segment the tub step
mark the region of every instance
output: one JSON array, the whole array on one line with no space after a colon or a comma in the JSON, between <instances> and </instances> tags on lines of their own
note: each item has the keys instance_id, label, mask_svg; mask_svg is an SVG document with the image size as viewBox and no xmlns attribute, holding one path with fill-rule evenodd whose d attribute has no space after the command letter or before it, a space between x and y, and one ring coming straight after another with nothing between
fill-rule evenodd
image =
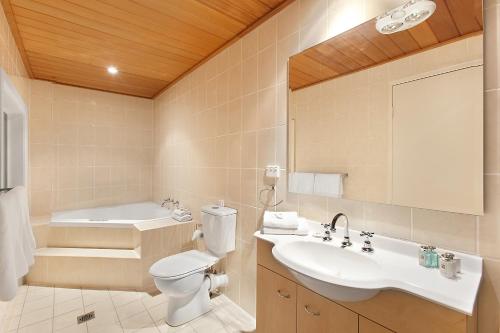
<instances>
[{"instance_id":1,"label":"tub step","mask_svg":"<svg viewBox=\"0 0 500 333\"><path fill-rule=\"evenodd\" d=\"M35 250L35 256L56 257L73 257L96 258L105 258L128 259L140 259L140 255L137 251L133 250L113 249L105 249L83 248L65 248L49 247L47 248L40 248Z\"/></svg>"},{"instance_id":2,"label":"tub step","mask_svg":"<svg viewBox=\"0 0 500 333\"><path fill-rule=\"evenodd\" d=\"M30 271L26 277L26 283L36 285L54 285L62 287L79 288L93 288L100 289L107 288L130 289L140 289L142 286L142 264L139 252L132 250L110 249L80 248L66 248L49 247L37 249L35 253L36 259L34 265L30 267Z\"/></svg>"}]
</instances>

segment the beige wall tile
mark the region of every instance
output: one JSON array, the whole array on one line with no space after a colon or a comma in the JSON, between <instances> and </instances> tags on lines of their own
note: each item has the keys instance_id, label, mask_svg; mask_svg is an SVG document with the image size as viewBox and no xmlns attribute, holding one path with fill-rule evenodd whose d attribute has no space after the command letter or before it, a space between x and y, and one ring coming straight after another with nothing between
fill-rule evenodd
<instances>
[{"instance_id":1,"label":"beige wall tile","mask_svg":"<svg viewBox=\"0 0 500 333\"><path fill-rule=\"evenodd\" d=\"M30 102L34 117L30 117L30 147L31 215L50 213L53 210L88 207L104 204L122 203L124 199L122 189L128 184L142 184L141 194L135 194L135 200L150 200L152 193L152 139L153 135L152 102L144 99L65 86L33 80ZM125 176L125 167L132 165L138 166L129 176ZM44 198L49 190L54 192Z\"/></svg>"},{"instance_id":2,"label":"beige wall tile","mask_svg":"<svg viewBox=\"0 0 500 333\"><path fill-rule=\"evenodd\" d=\"M398 238L407 239L411 238L411 208L388 205L372 203L365 203L365 228L372 232L379 234Z\"/></svg>"},{"instance_id":3,"label":"beige wall tile","mask_svg":"<svg viewBox=\"0 0 500 333\"><path fill-rule=\"evenodd\" d=\"M496 332L499 330L500 282L500 261L492 260L485 260L484 265L483 278L479 293L479 297L477 306L478 308L478 332L483 333Z\"/></svg>"},{"instance_id":4,"label":"beige wall tile","mask_svg":"<svg viewBox=\"0 0 500 333\"><path fill-rule=\"evenodd\" d=\"M413 240L420 243L427 244L431 244L439 247L473 253L476 251L476 216L435 211L419 209L413 209Z\"/></svg>"},{"instance_id":5,"label":"beige wall tile","mask_svg":"<svg viewBox=\"0 0 500 333\"><path fill-rule=\"evenodd\" d=\"M276 139L275 128L265 129L257 132L257 166L260 168L264 168L270 164L274 164L276 156Z\"/></svg>"},{"instance_id":6,"label":"beige wall tile","mask_svg":"<svg viewBox=\"0 0 500 333\"><path fill-rule=\"evenodd\" d=\"M487 175L485 178L485 215L479 217L478 226L479 254L496 259L500 259L500 253L498 249L498 245L500 241L500 176L496 175Z\"/></svg>"}]
</instances>

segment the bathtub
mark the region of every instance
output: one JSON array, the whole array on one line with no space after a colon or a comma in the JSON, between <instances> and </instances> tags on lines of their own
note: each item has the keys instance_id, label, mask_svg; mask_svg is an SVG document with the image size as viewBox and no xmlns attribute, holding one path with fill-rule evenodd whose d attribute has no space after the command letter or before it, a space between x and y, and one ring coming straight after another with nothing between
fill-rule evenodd
<instances>
[{"instance_id":1,"label":"bathtub","mask_svg":"<svg viewBox=\"0 0 500 333\"><path fill-rule=\"evenodd\" d=\"M171 211L153 202L142 202L140 203L126 204L120 205L101 207L55 212L52 215L49 225L56 227L96 227L119 228L130 228L136 223L147 221L154 221L171 217Z\"/></svg>"}]
</instances>

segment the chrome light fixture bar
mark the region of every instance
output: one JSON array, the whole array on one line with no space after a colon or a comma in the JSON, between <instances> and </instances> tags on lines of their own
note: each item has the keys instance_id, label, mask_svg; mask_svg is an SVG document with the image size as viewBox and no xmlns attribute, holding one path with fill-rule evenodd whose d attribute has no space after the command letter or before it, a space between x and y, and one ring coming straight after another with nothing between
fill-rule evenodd
<instances>
[{"instance_id":1,"label":"chrome light fixture bar","mask_svg":"<svg viewBox=\"0 0 500 333\"><path fill-rule=\"evenodd\" d=\"M434 12L436 8L435 2L431 0L411 0L403 5L389 11L377 17L376 26L377 31L383 34L390 34L409 29L421 23L430 17Z\"/></svg>"}]
</instances>

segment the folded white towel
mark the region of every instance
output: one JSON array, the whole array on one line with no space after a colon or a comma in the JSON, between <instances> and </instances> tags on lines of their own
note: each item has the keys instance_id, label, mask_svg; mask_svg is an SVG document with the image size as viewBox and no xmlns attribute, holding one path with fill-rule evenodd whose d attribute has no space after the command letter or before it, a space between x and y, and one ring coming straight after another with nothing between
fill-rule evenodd
<instances>
[{"instance_id":1,"label":"folded white towel","mask_svg":"<svg viewBox=\"0 0 500 333\"><path fill-rule=\"evenodd\" d=\"M187 222L192 220L192 217L190 213L189 215L181 216L183 217L175 216L177 215L172 216L173 219L180 222Z\"/></svg>"},{"instance_id":2,"label":"folded white towel","mask_svg":"<svg viewBox=\"0 0 500 333\"><path fill-rule=\"evenodd\" d=\"M19 186L0 196L0 301L8 301L15 297L18 287L18 280L28 273L29 268L34 262L34 253L36 246L29 217L29 212L26 188Z\"/></svg>"},{"instance_id":3,"label":"folded white towel","mask_svg":"<svg viewBox=\"0 0 500 333\"><path fill-rule=\"evenodd\" d=\"M307 222L303 219L299 219L299 224L297 228L298 229L288 229L276 228L262 227L261 229L261 233L264 234L285 235L297 235L304 236L308 235L309 231L309 228Z\"/></svg>"},{"instance_id":4,"label":"folded white towel","mask_svg":"<svg viewBox=\"0 0 500 333\"><path fill-rule=\"evenodd\" d=\"M279 212L265 211L264 215L263 226L269 228L295 229L298 227L298 216L297 212Z\"/></svg>"},{"instance_id":5,"label":"folded white towel","mask_svg":"<svg viewBox=\"0 0 500 333\"><path fill-rule=\"evenodd\" d=\"M185 216L186 215L191 215L191 212L189 210L185 209L175 209L174 211L174 215L181 217Z\"/></svg>"},{"instance_id":6,"label":"folded white towel","mask_svg":"<svg viewBox=\"0 0 500 333\"><path fill-rule=\"evenodd\" d=\"M344 174L326 174L316 173L314 181L314 194L318 195L331 197L338 198L342 198L343 192L343 180Z\"/></svg>"}]
</instances>

